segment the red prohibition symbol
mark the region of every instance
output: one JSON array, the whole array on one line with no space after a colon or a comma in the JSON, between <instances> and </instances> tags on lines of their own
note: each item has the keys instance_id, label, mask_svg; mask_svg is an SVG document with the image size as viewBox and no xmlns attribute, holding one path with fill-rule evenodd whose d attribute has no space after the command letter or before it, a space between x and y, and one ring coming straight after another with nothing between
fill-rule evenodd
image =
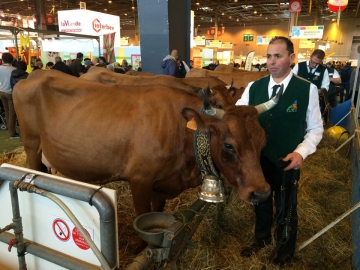
<instances>
[{"instance_id":1,"label":"red prohibition symbol","mask_svg":"<svg viewBox=\"0 0 360 270\"><path fill-rule=\"evenodd\" d=\"M68 241L70 239L71 233L69 227L65 221L61 219L55 219L53 222L52 227L56 237L60 240L64 242Z\"/></svg>"}]
</instances>

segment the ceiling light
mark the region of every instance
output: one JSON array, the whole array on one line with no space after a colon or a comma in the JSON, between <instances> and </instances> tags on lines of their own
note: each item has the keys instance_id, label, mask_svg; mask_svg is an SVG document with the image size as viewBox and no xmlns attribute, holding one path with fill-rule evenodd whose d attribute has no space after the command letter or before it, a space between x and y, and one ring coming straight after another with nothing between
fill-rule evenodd
<instances>
[{"instance_id":1,"label":"ceiling light","mask_svg":"<svg viewBox=\"0 0 360 270\"><path fill-rule=\"evenodd\" d=\"M262 14L258 15L261 16L262 16Z\"/></svg>"},{"instance_id":2,"label":"ceiling light","mask_svg":"<svg viewBox=\"0 0 360 270\"><path fill-rule=\"evenodd\" d=\"M224 15L224 11L223 13L220 15Z\"/></svg>"},{"instance_id":3,"label":"ceiling light","mask_svg":"<svg viewBox=\"0 0 360 270\"><path fill-rule=\"evenodd\" d=\"M235 3L239 1L238 0L234 0Z\"/></svg>"},{"instance_id":4,"label":"ceiling light","mask_svg":"<svg viewBox=\"0 0 360 270\"><path fill-rule=\"evenodd\" d=\"M133 5L132 7L133 11L135 8Z\"/></svg>"},{"instance_id":5,"label":"ceiling light","mask_svg":"<svg viewBox=\"0 0 360 270\"><path fill-rule=\"evenodd\" d=\"M129 14L125 13L124 15L127 16Z\"/></svg>"},{"instance_id":6,"label":"ceiling light","mask_svg":"<svg viewBox=\"0 0 360 270\"><path fill-rule=\"evenodd\" d=\"M205 6L198 8L205 11L212 11L213 9L209 7Z\"/></svg>"},{"instance_id":7,"label":"ceiling light","mask_svg":"<svg viewBox=\"0 0 360 270\"><path fill-rule=\"evenodd\" d=\"M104 10L105 11L107 11L106 7Z\"/></svg>"},{"instance_id":8,"label":"ceiling light","mask_svg":"<svg viewBox=\"0 0 360 270\"><path fill-rule=\"evenodd\" d=\"M200 5L199 1L198 3L197 1L196 5Z\"/></svg>"},{"instance_id":9,"label":"ceiling light","mask_svg":"<svg viewBox=\"0 0 360 270\"><path fill-rule=\"evenodd\" d=\"M18 13L17 19L19 19L20 21L21 17Z\"/></svg>"},{"instance_id":10,"label":"ceiling light","mask_svg":"<svg viewBox=\"0 0 360 270\"><path fill-rule=\"evenodd\" d=\"M236 21L239 22L239 19L237 17Z\"/></svg>"},{"instance_id":11,"label":"ceiling light","mask_svg":"<svg viewBox=\"0 0 360 270\"><path fill-rule=\"evenodd\" d=\"M257 11L255 9L254 14L257 14Z\"/></svg>"},{"instance_id":12,"label":"ceiling light","mask_svg":"<svg viewBox=\"0 0 360 270\"><path fill-rule=\"evenodd\" d=\"M109 0L108 3L113 3L111 2L113 1Z\"/></svg>"},{"instance_id":13,"label":"ceiling light","mask_svg":"<svg viewBox=\"0 0 360 270\"><path fill-rule=\"evenodd\" d=\"M233 16L229 16L229 19L233 18L231 17Z\"/></svg>"}]
</instances>

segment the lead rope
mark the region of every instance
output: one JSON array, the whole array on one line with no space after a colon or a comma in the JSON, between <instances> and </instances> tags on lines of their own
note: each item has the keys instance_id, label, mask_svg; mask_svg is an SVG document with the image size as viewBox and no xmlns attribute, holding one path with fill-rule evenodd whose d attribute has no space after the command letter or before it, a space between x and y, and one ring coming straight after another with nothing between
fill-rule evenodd
<instances>
[{"instance_id":1,"label":"lead rope","mask_svg":"<svg viewBox=\"0 0 360 270\"><path fill-rule=\"evenodd\" d=\"M274 249L270 255L268 259L268 263L271 263L279 249L280 249L281 245L285 244L288 241L289 237L290 222L292 213L293 207L296 203L297 198L296 200L297 184L298 180L296 179L298 175L298 171L293 170L292 175L290 180L292 184L291 187L289 199L290 206L289 204L287 219L285 216L284 206L285 200L285 192L286 188L284 187L285 185L285 173L284 171L283 178L283 184L281 187L281 205L282 203L281 211L276 218L277 219L281 214L281 218L278 223L279 225L283 223L285 223L282 234L283 237L278 241L276 240L277 238L277 230L275 230L275 232L274 237L276 241L276 245ZM262 269L266 269L265 265Z\"/></svg>"}]
</instances>

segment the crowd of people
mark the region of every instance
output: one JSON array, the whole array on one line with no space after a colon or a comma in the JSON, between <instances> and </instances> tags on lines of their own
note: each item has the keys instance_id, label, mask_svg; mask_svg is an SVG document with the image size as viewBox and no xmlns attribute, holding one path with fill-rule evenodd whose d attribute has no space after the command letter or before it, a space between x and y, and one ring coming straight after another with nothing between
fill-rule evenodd
<instances>
[{"instance_id":1,"label":"crowd of people","mask_svg":"<svg viewBox=\"0 0 360 270\"><path fill-rule=\"evenodd\" d=\"M20 135L16 131L16 114L12 98L12 91L16 83L22 79L26 79L28 75L27 68L27 63L24 61L15 59L11 53L2 53L2 65L0 65L0 113L5 112L6 126L9 133L10 139L19 139ZM31 64L32 70L33 71L40 69L47 70L54 69L73 76L79 77L88 71L90 67L94 66L107 68L109 70L119 73L125 73L128 71L132 70L132 66L128 64L126 59L123 60L121 65L118 63L109 64L104 57L93 58L92 60L89 58L84 58L83 53L79 52L73 60L68 59L63 61L60 56L55 56L55 63L48 61L44 67L44 64L40 58L34 59ZM140 61L138 71L142 70Z\"/></svg>"}]
</instances>

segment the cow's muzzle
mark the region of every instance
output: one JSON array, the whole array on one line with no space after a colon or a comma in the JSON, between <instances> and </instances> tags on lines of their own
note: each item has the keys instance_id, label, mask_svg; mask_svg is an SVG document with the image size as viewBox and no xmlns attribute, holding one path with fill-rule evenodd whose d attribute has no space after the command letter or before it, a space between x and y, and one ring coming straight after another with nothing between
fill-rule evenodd
<instances>
[{"instance_id":1,"label":"cow's muzzle","mask_svg":"<svg viewBox=\"0 0 360 270\"><path fill-rule=\"evenodd\" d=\"M263 189L264 190L260 190L251 192L250 197L250 201L253 205L254 204L260 203L264 201L270 196L271 192L271 190Z\"/></svg>"}]
</instances>

